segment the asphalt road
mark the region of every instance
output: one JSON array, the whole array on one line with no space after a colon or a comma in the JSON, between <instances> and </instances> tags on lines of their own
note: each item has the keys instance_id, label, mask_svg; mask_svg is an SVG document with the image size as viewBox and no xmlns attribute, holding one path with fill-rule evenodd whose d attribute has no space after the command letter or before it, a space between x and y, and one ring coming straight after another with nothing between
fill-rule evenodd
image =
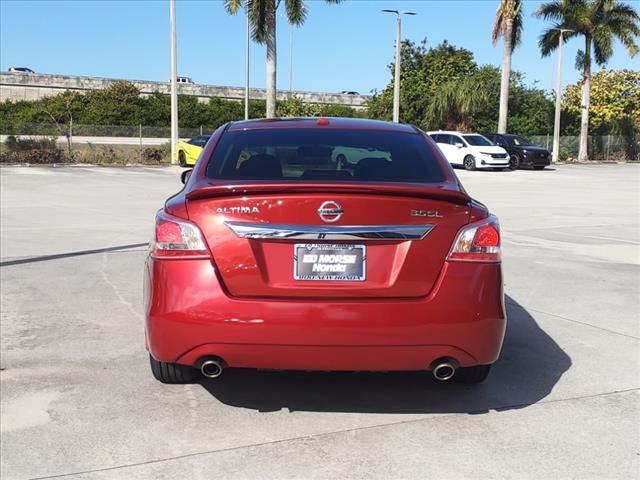
<instances>
[{"instance_id":1,"label":"asphalt road","mask_svg":"<svg viewBox=\"0 0 640 480\"><path fill-rule=\"evenodd\" d=\"M436 383L427 374L345 374L230 371L218 380L183 386L165 386L152 379L144 347L141 296L142 265L155 211L179 187L178 168L0 168L1 210L1 478L44 478L204 478L453 478L638 478L640 454L640 308L640 165L590 166L561 166L542 172L458 172L467 189L500 216L504 238L504 261L509 325L502 355L488 380L478 387Z\"/></svg>"}]
</instances>

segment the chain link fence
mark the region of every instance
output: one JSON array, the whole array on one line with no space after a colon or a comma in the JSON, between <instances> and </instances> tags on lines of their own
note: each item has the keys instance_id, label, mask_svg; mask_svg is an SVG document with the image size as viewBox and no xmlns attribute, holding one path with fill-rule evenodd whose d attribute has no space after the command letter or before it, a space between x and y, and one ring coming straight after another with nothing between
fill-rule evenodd
<instances>
[{"instance_id":1,"label":"chain link fence","mask_svg":"<svg viewBox=\"0 0 640 480\"><path fill-rule=\"evenodd\" d=\"M597 136L595 135L589 135L588 142L589 160L598 161L636 161L640 160L639 158L629 158L628 149L623 138L618 136L608 135ZM559 158L563 161L570 161L574 160L578 157L580 136L561 136ZM532 136L527 138L533 143L539 146L546 148L551 151L553 140L552 134L543 136ZM640 150L640 145L636 150Z\"/></svg>"}]
</instances>

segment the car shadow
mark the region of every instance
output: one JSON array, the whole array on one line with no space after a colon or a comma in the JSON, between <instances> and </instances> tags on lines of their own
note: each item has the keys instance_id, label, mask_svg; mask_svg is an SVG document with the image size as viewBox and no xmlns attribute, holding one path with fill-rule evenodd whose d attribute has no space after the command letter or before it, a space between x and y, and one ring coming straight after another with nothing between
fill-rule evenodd
<instances>
[{"instance_id":1,"label":"car shadow","mask_svg":"<svg viewBox=\"0 0 640 480\"><path fill-rule=\"evenodd\" d=\"M202 379L201 384L211 395L224 404L266 412L287 409L291 411L381 413L464 413L475 414L521 408L534 404L547 396L572 363L570 358L562 349L537 323L531 314L507 295L506 300L508 324L502 352L486 382L476 385L467 385L437 381L427 372L377 373L266 371L243 369L227 369L219 379Z\"/></svg>"}]
</instances>

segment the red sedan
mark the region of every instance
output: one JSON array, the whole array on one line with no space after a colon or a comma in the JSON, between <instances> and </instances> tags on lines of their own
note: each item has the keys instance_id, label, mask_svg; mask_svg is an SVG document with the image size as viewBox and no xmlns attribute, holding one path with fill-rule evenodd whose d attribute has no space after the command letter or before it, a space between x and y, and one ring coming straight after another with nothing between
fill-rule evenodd
<instances>
[{"instance_id":1,"label":"red sedan","mask_svg":"<svg viewBox=\"0 0 640 480\"><path fill-rule=\"evenodd\" d=\"M499 224L495 216L466 193L441 152L428 136L413 126L366 120L309 118L243 121L224 125L213 134L182 191L170 198L156 216L155 232L145 270L146 343L154 376L165 384L192 381L199 371L208 378L218 377L226 367L305 370L392 371L430 370L437 379L473 383L483 381L500 353L505 327Z\"/></svg>"}]
</instances>

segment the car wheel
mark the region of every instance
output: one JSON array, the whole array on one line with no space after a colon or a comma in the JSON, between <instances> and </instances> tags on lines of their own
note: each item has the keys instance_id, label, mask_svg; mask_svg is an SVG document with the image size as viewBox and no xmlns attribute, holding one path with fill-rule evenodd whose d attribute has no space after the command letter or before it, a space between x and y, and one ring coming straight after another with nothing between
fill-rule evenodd
<instances>
[{"instance_id":1,"label":"car wheel","mask_svg":"<svg viewBox=\"0 0 640 480\"><path fill-rule=\"evenodd\" d=\"M156 360L149 354L151 369L154 377L160 382L168 384L177 384L188 383L194 380L196 376L197 370L192 367L174 363L167 363Z\"/></svg>"},{"instance_id":2,"label":"car wheel","mask_svg":"<svg viewBox=\"0 0 640 480\"><path fill-rule=\"evenodd\" d=\"M181 167L187 167L186 158L184 151L180 150L178 155L179 163Z\"/></svg>"},{"instance_id":3,"label":"car wheel","mask_svg":"<svg viewBox=\"0 0 640 480\"><path fill-rule=\"evenodd\" d=\"M541 170L545 169L545 166L543 165L539 166L534 166L533 168L536 170Z\"/></svg>"},{"instance_id":4,"label":"car wheel","mask_svg":"<svg viewBox=\"0 0 640 480\"><path fill-rule=\"evenodd\" d=\"M472 171L476 169L474 156L470 155L469 155L464 158L464 168L469 171Z\"/></svg>"},{"instance_id":5,"label":"car wheel","mask_svg":"<svg viewBox=\"0 0 640 480\"><path fill-rule=\"evenodd\" d=\"M458 383L472 384L479 383L483 382L488 376L490 372L492 364L487 365L479 365L472 367L460 368L456 370L453 380Z\"/></svg>"},{"instance_id":6,"label":"car wheel","mask_svg":"<svg viewBox=\"0 0 640 480\"><path fill-rule=\"evenodd\" d=\"M515 170L519 168L520 164L520 157L516 154L511 154L509 158L509 167L513 170Z\"/></svg>"}]
</instances>

